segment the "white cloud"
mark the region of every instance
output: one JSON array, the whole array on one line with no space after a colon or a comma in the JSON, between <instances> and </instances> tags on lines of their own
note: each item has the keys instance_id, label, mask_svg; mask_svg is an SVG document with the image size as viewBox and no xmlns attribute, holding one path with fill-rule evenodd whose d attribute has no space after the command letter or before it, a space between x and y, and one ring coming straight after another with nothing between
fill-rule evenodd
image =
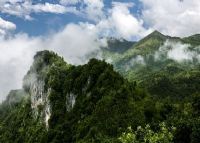
<instances>
[{"instance_id":1,"label":"white cloud","mask_svg":"<svg viewBox=\"0 0 200 143\"><path fill-rule=\"evenodd\" d=\"M105 15L104 10L103 12L104 7L104 3L103 0L60 0L60 4L63 5L67 6L65 7L73 6L79 9L79 15L87 18L91 20L96 22L102 19Z\"/></svg>"},{"instance_id":2,"label":"white cloud","mask_svg":"<svg viewBox=\"0 0 200 143\"><path fill-rule=\"evenodd\" d=\"M55 4L49 2L43 3L35 3L33 4L32 0L0 0L0 9L1 13L5 13L16 16L31 20L31 13L42 13L46 12L51 13L62 14L70 12L88 19L91 20L97 24L101 25L100 28L103 29L106 34L115 33L124 38L129 39L134 36L140 38L146 35L152 31L152 29L156 29L165 34L175 36L179 36L184 37L196 33L200 33L200 1L196 0L140 0L143 6L141 10L141 15L137 16L130 11L130 8L134 6L132 3L118 2L112 2L113 6L110 8L106 7L103 0L58 0L59 3Z\"/></svg>"},{"instance_id":3,"label":"white cloud","mask_svg":"<svg viewBox=\"0 0 200 143\"><path fill-rule=\"evenodd\" d=\"M8 31L11 31L16 29L16 25L13 23L9 21L7 21L3 19L0 17L0 35L4 35L7 34Z\"/></svg>"},{"instance_id":4,"label":"white cloud","mask_svg":"<svg viewBox=\"0 0 200 143\"><path fill-rule=\"evenodd\" d=\"M162 32L162 33L174 36L179 36L183 37L184 36L188 36L195 33L200 33L200 27L199 29L200 21L200 1L198 0L148 0L140 0L143 4L144 7L142 11L143 15L143 20L144 18L145 23L154 29L156 29Z\"/></svg>"},{"instance_id":5,"label":"white cloud","mask_svg":"<svg viewBox=\"0 0 200 143\"><path fill-rule=\"evenodd\" d=\"M131 13L130 8L131 8L135 5L132 3L114 2L112 3L112 7L105 10L105 6L103 0L75 0L71 1L67 0L61 0L59 4L64 4L67 6L74 6L78 4L81 5L80 8L79 14L82 16L87 18L95 22L95 24L93 28L99 35L100 36L112 36L120 38L129 39L138 39L145 36L151 32L152 32L152 29L148 29L144 28L142 19L137 17Z\"/></svg>"},{"instance_id":6,"label":"white cloud","mask_svg":"<svg viewBox=\"0 0 200 143\"><path fill-rule=\"evenodd\" d=\"M199 48L200 47L195 47L195 50L190 50L191 45L187 44L184 44L180 42L175 42L168 40L164 43L164 45L159 48L159 49L155 54L155 60L162 60L171 59L175 61L180 63L185 62L193 62L196 58L195 62L196 61L200 62L200 53L198 52Z\"/></svg>"},{"instance_id":7,"label":"white cloud","mask_svg":"<svg viewBox=\"0 0 200 143\"><path fill-rule=\"evenodd\" d=\"M80 2L82 0L60 0L60 3L64 5L74 5Z\"/></svg>"},{"instance_id":8,"label":"white cloud","mask_svg":"<svg viewBox=\"0 0 200 143\"><path fill-rule=\"evenodd\" d=\"M102 44L101 42L97 40L98 38L97 34L94 28L94 25L87 24L81 23L83 24L70 24L66 26L63 30L57 33L51 34L51 36L37 37L30 37L25 34L19 34L14 36L7 39L2 38L0 41L0 80L1 78L0 85L0 101L5 98L8 92L12 89L21 88L23 76L25 75L33 61L33 57L37 51L44 50L44 49L56 51L60 55L64 57L64 58L68 63L77 64L81 64L85 63L89 59L88 54L97 51Z\"/></svg>"},{"instance_id":9,"label":"white cloud","mask_svg":"<svg viewBox=\"0 0 200 143\"><path fill-rule=\"evenodd\" d=\"M44 3L46 4L40 4L32 5L30 9L32 9L32 11L37 12L42 12L57 13L65 13L67 11L66 7L63 6L58 4Z\"/></svg>"},{"instance_id":10,"label":"white cloud","mask_svg":"<svg viewBox=\"0 0 200 143\"><path fill-rule=\"evenodd\" d=\"M88 59L90 53L97 51L102 44L106 44L106 42L102 40L98 40L104 31L110 31L114 30L119 37L131 38L132 36L136 36L139 34L136 32L142 33L146 30L142 28L142 23L130 13L129 9L129 5L117 3L115 3L110 11L106 17L102 16L100 21L97 21L96 24L85 23L75 24L69 24L62 30L49 36L37 37L30 37L25 34L21 34L15 35L6 39L2 38L0 41L1 52L0 53L0 80L1 78L0 87L0 95L1 99L12 89L20 88L23 76L24 76L32 62L32 58L36 51L45 49L54 51L65 58L66 61L75 64L80 64L85 63ZM35 5L36 6L30 5L30 2L24 2L23 5L12 5L13 3L7 6L7 10L15 15L28 17L31 11L35 10L35 12L42 12L47 11L56 13L58 12L57 7L52 8L52 5L47 4ZM90 7L87 12L93 12L96 8L100 11L92 14L101 16L101 11L103 8L102 1L95 1L85 0ZM125 20L127 21L121 23L120 18L122 15ZM121 29L121 27L127 27L128 31ZM134 24L133 27L126 23L127 22ZM61 9L60 14L65 10ZM102 24L102 21L107 24Z\"/></svg>"},{"instance_id":11,"label":"white cloud","mask_svg":"<svg viewBox=\"0 0 200 143\"><path fill-rule=\"evenodd\" d=\"M45 4L32 4L31 0L27 1L21 0L10 0L7 4L8 0L0 1L0 8L1 12L26 18L27 19L31 19L30 14L34 12L36 13L40 12L62 13L71 12L94 20L95 24L86 23L74 24L69 24L62 30L49 36L37 37L30 37L25 34L19 34L7 39L1 38L0 41L0 80L1 78L0 87L0 99L2 99L10 89L20 88L23 76L24 76L32 62L32 58L36 51L45 49L52 50L63 56L65 60L73 64L82 64L88 60L88 54L97 51L102 44L101 41L98 41L99 37L104 36L114 36L119 38L132 39L138 39L145 36L153 30L151 29L157 29L166 34L181 36L193 33L200 32L199 26L200 22L199 16L200 10L200 5L198 1L192 0L186 0L182 2L174 0L140 0L144 5L142 17L138 17L131 13L130 8L135 5L132 3L126 3L114 2L111 8L105 11L103 0L72 0L74 1L61 0L59 4L43 3ZM167 52L167 57L178 61L191 60L191 57L195 57L195 53L190 51L185 52L186 48L188 51L188 45L183 45L179 43L173 44L169 43L165 43L164 47L169 46L176 47ZM0 18L0 32L5 33L16 28L16 26L12 22L6 21ZM144 61L140 56L134 59L137 63L143 63ZM75 5L78 3L82 3L78 12ZM151 28L145 28L144 23L149 25Z\"/></svg>"},{"instance_id":12,"label":"white cloud","mask_svg":"<svg viewBox=\"0 0 200 143\"><path fill-rule=\"evenodd\" d=\"M111 16L111 20L114 24L115 28L122 37L129 39L133 36L144 36L146 31L146 30L143 26L143 21L142 19L138 19L132 14L130 12L129 8L133 6L133 4L129 3L130 4L124 3L126 4L120 3L113 3L113 7Z\"/></svg>"},{"instance_id":13,"label":"white cloud","mask_svg":"<svg viewBox=\"0 0 200 143\"><path fill-rule=\"evenodd\" d=\"M188 49L188 45L183 44L179 43L174 43L176 44L170 46L173 46L171 50L168 51L167 55L169 59L173 59L179 62L187 60L192 61L193 59L193 57L194 53L189 51Z\"/></svg>"},{"instance_id":14,"label":"white cloud","mask_svg":"<svg viewBox=\"0 0 200 143\"><path fill-rule=\"evenodd\" d=\"M134 6L134 3L129 3L113 2L112 7L105 10L105 6L103 0L75 0L71 1L67 0L60 0L60 4L42 3L32 4L32 0L26 1L20 0L16 0L8 3L7 0L0 3L0 8L1 12L22 17L29 20L33 18L29 15L32 13L41 13L45 12L56 13L56 14L70 12L86 18L91 20L97 24L95 26L97 31L101 34L105 36L111 36L128 39L138 39L148 34L152 31L151 28L144 28L142 19L137 17L130 12L130 8Z\"/></svg>"},{"instance_id":15,"label":"white cloud","mask_svg":"<svg viewBox=\"0 0 200 143\"><path fill-rule=\"evenodd\" d=\"M85 17L91 20L96 21L100 20L104 15L103 9L104 5L104 4L103 0L59 0L61 1L57 4L49 3L50 2L43 3L39 3L33 4L32 0L24 1L26 0L2 0L4 1L0 1L0 9L1 13L4 13L17 16L20 17L22 17L28 20L30 20L32 19L30 15L32 13L48 13L63 14L68 12L71 13L81 16ZM76 5L79 3L80 3L80 5Z\"/></svg>"},{"instance_id":16,"label":"white cloud","mask_svg":"<svg viewBox=\"0 0 200 143\"><path fill-rule=\"evenodd\" d=\"M100 21L97 25L97 29L105 36L112 36L120 38L129 39L127 40L134 39L138 39L145 36L151 32L153 30L144 28L143 24L143 20L138 18L132 14L131 15L130 8L134 5L131 3L126 3L114 2L113 5L112 9L110 9L108 16Z\"/></svg>"},{"instance_id":17,"label":"white cloud","mask_svg":"<svg viewBox=\"0 0 200 143\"><path fill-rule=\"evenodd\" d=\"M49 48L55 51L64 57L66 60L67 61L73 64L80 64L85 63L88 59L87 55L92 52L96 51L100 47L102 43L99 41L98 40L98 35L93 27L95 25L86 24L82 23L78 25L74 24L70 24L66 26L64 30L48 38L45 43Z\"/></svg>"},{"instance_id":18,"label":"white cloud","mask_svg":"<svg viewBox=\"0 0 200 143\"><path fill-rule=\"evenodd\" d=\"M104 5L103 0L84 0L84 2L86 6L83 10L82 8L82 12L85 12L88 18L96 21L100 20L104 17L104 13L103 11Z\"/></svg>"},{"instance_id":19,"label":"white cloud","mask_svg":"<svg viewBox=\"0 0 200 143\"><path fill-rule=\"evenodd\" d=\"M0 80L1 78L0 87L0 101L5 98L6 95L8 94L9 90L19 88L21 87L22 83L23 76L27 71L32 61L32 58L36 51L37 50L39 50L40 46L38 46L40 42L40 40L38 39L34 39L30 38L26 35L16 35L15 37L7 39L8 40L2 39L0 41Z\"/></svg>"},{"instance_id":20,"label":"white cloud","mask_svg":"<svg viewBox=\"0 0 200 143\"><path fill-rule=\"evenodd\" d=\"M26 1L22 0L8 1L10 0L5 0L0 2L0 10L3 14L4 13L17 16L20 17L22 17L29 20L32 19L30 15L32 13L48 13L63 14L69 12L77 14L78 12L75 7L66 7L60 4L54 4L46 2L47 3L41 3L33 4L31 0Z\"/></svg>"}]
</instances>

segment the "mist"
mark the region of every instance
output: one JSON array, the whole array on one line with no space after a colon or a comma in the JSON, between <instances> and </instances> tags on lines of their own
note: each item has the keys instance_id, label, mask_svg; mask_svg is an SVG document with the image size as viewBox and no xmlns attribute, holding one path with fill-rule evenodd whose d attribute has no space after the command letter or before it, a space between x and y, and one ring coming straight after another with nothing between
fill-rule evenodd
<instances>
[{"instance_id":1,"label":"mist","mask_svg":"<svg viewBox=\"0 0 200 143\"><path fill-rule=\"evenodd\" d=\"M163 60L163 58L170 59L175 61L179 63L189 62L193 62L195 61L200 62L200 51L199 53L200 47L193 47L189 44L185 44L180 42L177 42L168 40L163 44L164 45L160 47L158 51L156 51L155 55L155 59L158 60Z\"/></svg>"},{"instance_id":2,"label":"mist","mask_svg":"<svg viewBox=\"0 0 200 143\"><path fill-rule=\"evenodd\" d=\"M111 8L108 8L105 12L103 9L104 5L103 1L99 3L95 3L98 1L89 1L86 3L89 7L86 11L84 18L95 19L95 22L82 22L76 24L68 23L64 28L57 32L51 32L43 36L31 37L29 35L22 33L14 34L7 31L12 31L18 28L16 24L8 21L2 20L5 24L5 21L9 27L0 27L0 29L5 31L3 35L8 34L4 37L0 37L0 47L1 51L0 56L0 101L2 101L11 89L16 89L21 88L22 84L22 80L31 65L33 61L33 57L37 51L46 50L51 50L55 52L64 57L65 61L69 63L77 65L86 63L93 55L97 58L101 58L101 53L98 52L100 47L104 47L107 43L104 38L99 39L99 37L107 37L112 36L120 38L124 38L128 40L139 39L152 32L152 28L145 28L143 25L144 23L142 19L131 13L131 9L134 5L130 3L113 2ZM24 15L26 16L31 17L31 15Z\"/></svg>"},{"instance_id":3,"label":"mist","mask_svg":"<svg viewBox=\"0 0 200 143\"><path fill-rule=\"evenodd\" d=\"M31 37L26 34L18 34L11 37L6 38L1 36L0 42L0 46L1 50L0 55L0 80L1 78L0 87L0 102L6 97L10 90L14 89L18 89L22 88L22 80L25 75L29 69L33 61L33 57L37 51L45 50L49 50L53 51L57 53L64 58L67 63L76 64L74 65L82 64L86 63L89 59L88 55L93 52L98 51L101 46L105 46L106 42L102 42L102 40L98 40L98 35L94 29L87 25L79 24L68 24L66 27L58 32L49 34L50 35L35 37ZM98 54L95 55L98 57Z\"/></svg>"},{"instance_id":4,"label":"mist","mask_svg":"<svg viewBox=\"0 0 200 143\"><path fill-rule=\"evenodd\" d=\"M142 55L136 55L128 61L128 63L122 66L124 67L126 71L131 70L138 67L139 66L145 66L153 63L155 64L158 62L164 62L167 60L172 60L178 63L179 64L195 65L200 63L200 46L195 47L189 44L182 43L178 41L166 40L162 46L161 46L155 51L144 56ZM112 61L111 59L110 61Z\"/></svg>"},{"instance_id":5,"label":"mist","mask_svg":"<svg viewBox=\"0 0 200 143\"><path fill-rule=\"evenodd\" d=\"M142 55L138 55L130 59L128 63L124 66L125 70L127 71L133 68L134 68L139 65L145 66L146 64L145 59Z\"/></svg>"}]
</instances>

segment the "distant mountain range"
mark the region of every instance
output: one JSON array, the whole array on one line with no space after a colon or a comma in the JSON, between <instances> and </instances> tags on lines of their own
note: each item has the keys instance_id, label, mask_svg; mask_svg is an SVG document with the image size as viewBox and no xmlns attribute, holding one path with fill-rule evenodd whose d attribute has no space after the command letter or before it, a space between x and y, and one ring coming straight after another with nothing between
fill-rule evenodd
<instances>
[{"instance_id":1,"label":"distant mountain range","mask_svg":"<svg viewBox=\"0 0 200 143\"><path fill-rule=\"evenodd\" d=\"M108 48L103 49L103 55L105 59L109 62L114 65L115 69L121 73L126 78L130 81L137 81L140 86L148 88L153 94L165 95L173 95L178 97L188 95L192 92L200 92L200 88L199 84L200 82L200 78L195 78L200 76L199 70L200 68L200 35L198 34L188 37L183 38L166 36L155 30L154 32L137 42L129 42L125 40L112 40L112 42L108 42ZM156 87L162 83L164 79L167 80L172 87L167 87L157 90ZM122 52L116 52L113 47L116 47L117 51L124 51ZM191 80L194 80L195 84L191 83ZM177 90L173 88L179 86ZM159 80L155 78L155 77L159 77ZM190 91L187 95L187 91ZM151 84L156 83L156 85ZM181 86L184 84L183 88ZM109 47L111 47L111 51ZM154 80L158 80L155 82Z\"/></svg>"}]
</instances>

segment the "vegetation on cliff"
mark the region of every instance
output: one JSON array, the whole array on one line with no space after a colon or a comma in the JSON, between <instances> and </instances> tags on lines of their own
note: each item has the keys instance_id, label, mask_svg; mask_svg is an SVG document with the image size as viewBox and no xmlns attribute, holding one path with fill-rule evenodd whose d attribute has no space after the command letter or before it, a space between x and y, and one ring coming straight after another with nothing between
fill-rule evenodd
<instances>
[{"instance_id":1,"label":"vegetation on cliff","mask_svg":"<svg viewBox=\"0 0 200 143\"><path fill-rule=\"evenodd\" d=\"M181 62L164 57L160 60L155 60L156 51L168 40L180 42L186 47L198 53L198 39L198 35L185 38L168 37L156 31L139 42L133 44L131 48L127 47L131 45L131 42L124 41L125 43L117 41L119 45L126 45L123 50L118 47L116 51L112 49L103 51L105 57L110 56L113 61L109 65L107 62L95 59L91 59L87 64L76 66L67 64L63 58L52 52L48 51L38 52L34 58L34 62L24 79L23 90L11 91L7 98L0 106L0 142L11 143L91 143L157 143L169 143L173 142L178 143L200 143L200 137L200 67L195 58L188 62ZM170 51L173 47L168 42L166 49ZM130 59L134 63L131 67ZM156 54L163 56L161 52ZM126 69L125 65L130 65ZM114 44L112 40L110 44ZM48 114L49 118L45 118Z\"/></svg>"}]
</instances>

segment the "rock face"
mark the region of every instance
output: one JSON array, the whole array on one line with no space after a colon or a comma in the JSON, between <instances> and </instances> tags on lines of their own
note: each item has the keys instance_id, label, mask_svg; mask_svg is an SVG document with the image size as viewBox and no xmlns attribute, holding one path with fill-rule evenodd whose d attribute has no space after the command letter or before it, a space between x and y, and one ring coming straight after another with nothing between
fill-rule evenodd
<instances>
[{"instance_id":1,"label":"rock face","mask_svg":"<svg viewBox=\"0 0 200 143\"><path fill-rule=\"evenodd\" d=\"M68 112L73 109L76 99L76 95L75 95L72 93L70 93L70 94L66 96L66 108Z\"/></svg>"},{"instance_id":2,"label":"rock face","mask_svg":"<svg viewBox=\"0 0 200 143\"><path fill-rule=\"evenodd\" d=\"M34 58L34 62L27 74L24 78L23 85L24 90L30 95L32 112L35 118L39 118L41 122L45 124L48 130L49 124L49 122L48 122L51 117L52 113L52 108L50 98L51 92L52 94L52 89L50 85L46 85L49 83L45 81L49 76L48 74L51 69L55 69L55 61L58 60L62 60L62 59L53 53L52 53L48 51L42 51L37 54ZM75 103L76 96L72 93L71 93L66 96L66 102L65 100L66 106L66 111L70 111L73 107Z\"/></svg>"},{"instance_id":3,"label":"rock face","mask_svg":"<svg viewBox=\"0 0 200 143\"><path fill-rule=\"evenodd\" d=\"M113 70L113 66L103 61L92 59L86 65L73 66L66 64L62 58L53 54L43 52L36 56L33 64L24 78L23 87L25 92L29 93L29 95L26 102L20 103L15 112L7 115L7 117L13 117L7 123L3 131L7 133L3 136L7 137L8 134L12 133L11 139L18 142L35 142L39 143L50 142L63 142L67 143L76 142L99 142L102 138L104 142L116 142L109 139L119 136L118 128L123 131L130 125L143 123L143 119L139 122L138 118L142 116L141 110L136 109L135 101L142 100L139 96L140 94L136 95L135 87L126 80L118 73ZM1 133L0 135L0 142L4 142L8 140L1 140Z\"/></svg>"},{"instance_id":4,"label":"rock face","mask_svg":"<svg viewBox=\"0 0 200 143\"><path fill-rule=\"evenodd\" d=\"M49 97L51 93L51 88L47 88L49 89L46 91L45 90L45 82L41 80L38 79L32 83L31 84L29 92L30 93L31 101L31 108L34 110L32 110L35 117L39 117L43 120L40 121L44 122L48 130L49 125L48 122L51 116L51 106ZM66 96L66 109L68 112L72 110L75 104L76 99L76 95L72 93L71 93Z\"/></svg>"},{"instance_id":5,"label":"rock face","mask_svg":"<svg viewBox=\"0 0 200 143\"><path fill-rule=\"evenodd\" d=\"M39 116L40 116L45 123L45 124L48 129L48 120L49 120L51 115L51 111L50 111L51 109L48 97L49 97L50 92L50 88L46 93L44 89L45 84L44 81L38 80L36 80L36 81L32 83L30 88L31 102L31 106L33 110L33 112L36 117Z\"/></svg>"},{"instance_id":6,"label":"rock face","mask_svg":"<svg viewBox=\"0 0 200 143\"><path fill-rule=\"evenodd\" d=\"M49 100L48 98L51 90L49 88L46 92L45 89L45 83L44 79L40 79L38 74L33 71L35 70L33 70L26 75L24 79L24 83L23 84L26 91L27 92L30 94L31 104L32 111L35 118L40 118L42 122L44 122L47 128L48 128L48 121L51 115L51 109L50 105Z\"/></svg>"},{"instance_id":7,"label":"rock face","mask_svg":"<svg viewBox=\"0 0 200 143\"><path fill-rule=\"evenodd\" d=\"M44 60L45 56L45 51L37 54L34 58L34 62L27 74L24 78L23 84L24 90L30 94L31 104L32 112L35 118L39 118L41 122L45 124L48 130L48 122L50 118L51 114L51 108L50 104L49 97L51 90L50 88L47 88L47 90L45 90L45 77L47 76L49 65L46 64Z\"/></svg>"}]
</instances>

